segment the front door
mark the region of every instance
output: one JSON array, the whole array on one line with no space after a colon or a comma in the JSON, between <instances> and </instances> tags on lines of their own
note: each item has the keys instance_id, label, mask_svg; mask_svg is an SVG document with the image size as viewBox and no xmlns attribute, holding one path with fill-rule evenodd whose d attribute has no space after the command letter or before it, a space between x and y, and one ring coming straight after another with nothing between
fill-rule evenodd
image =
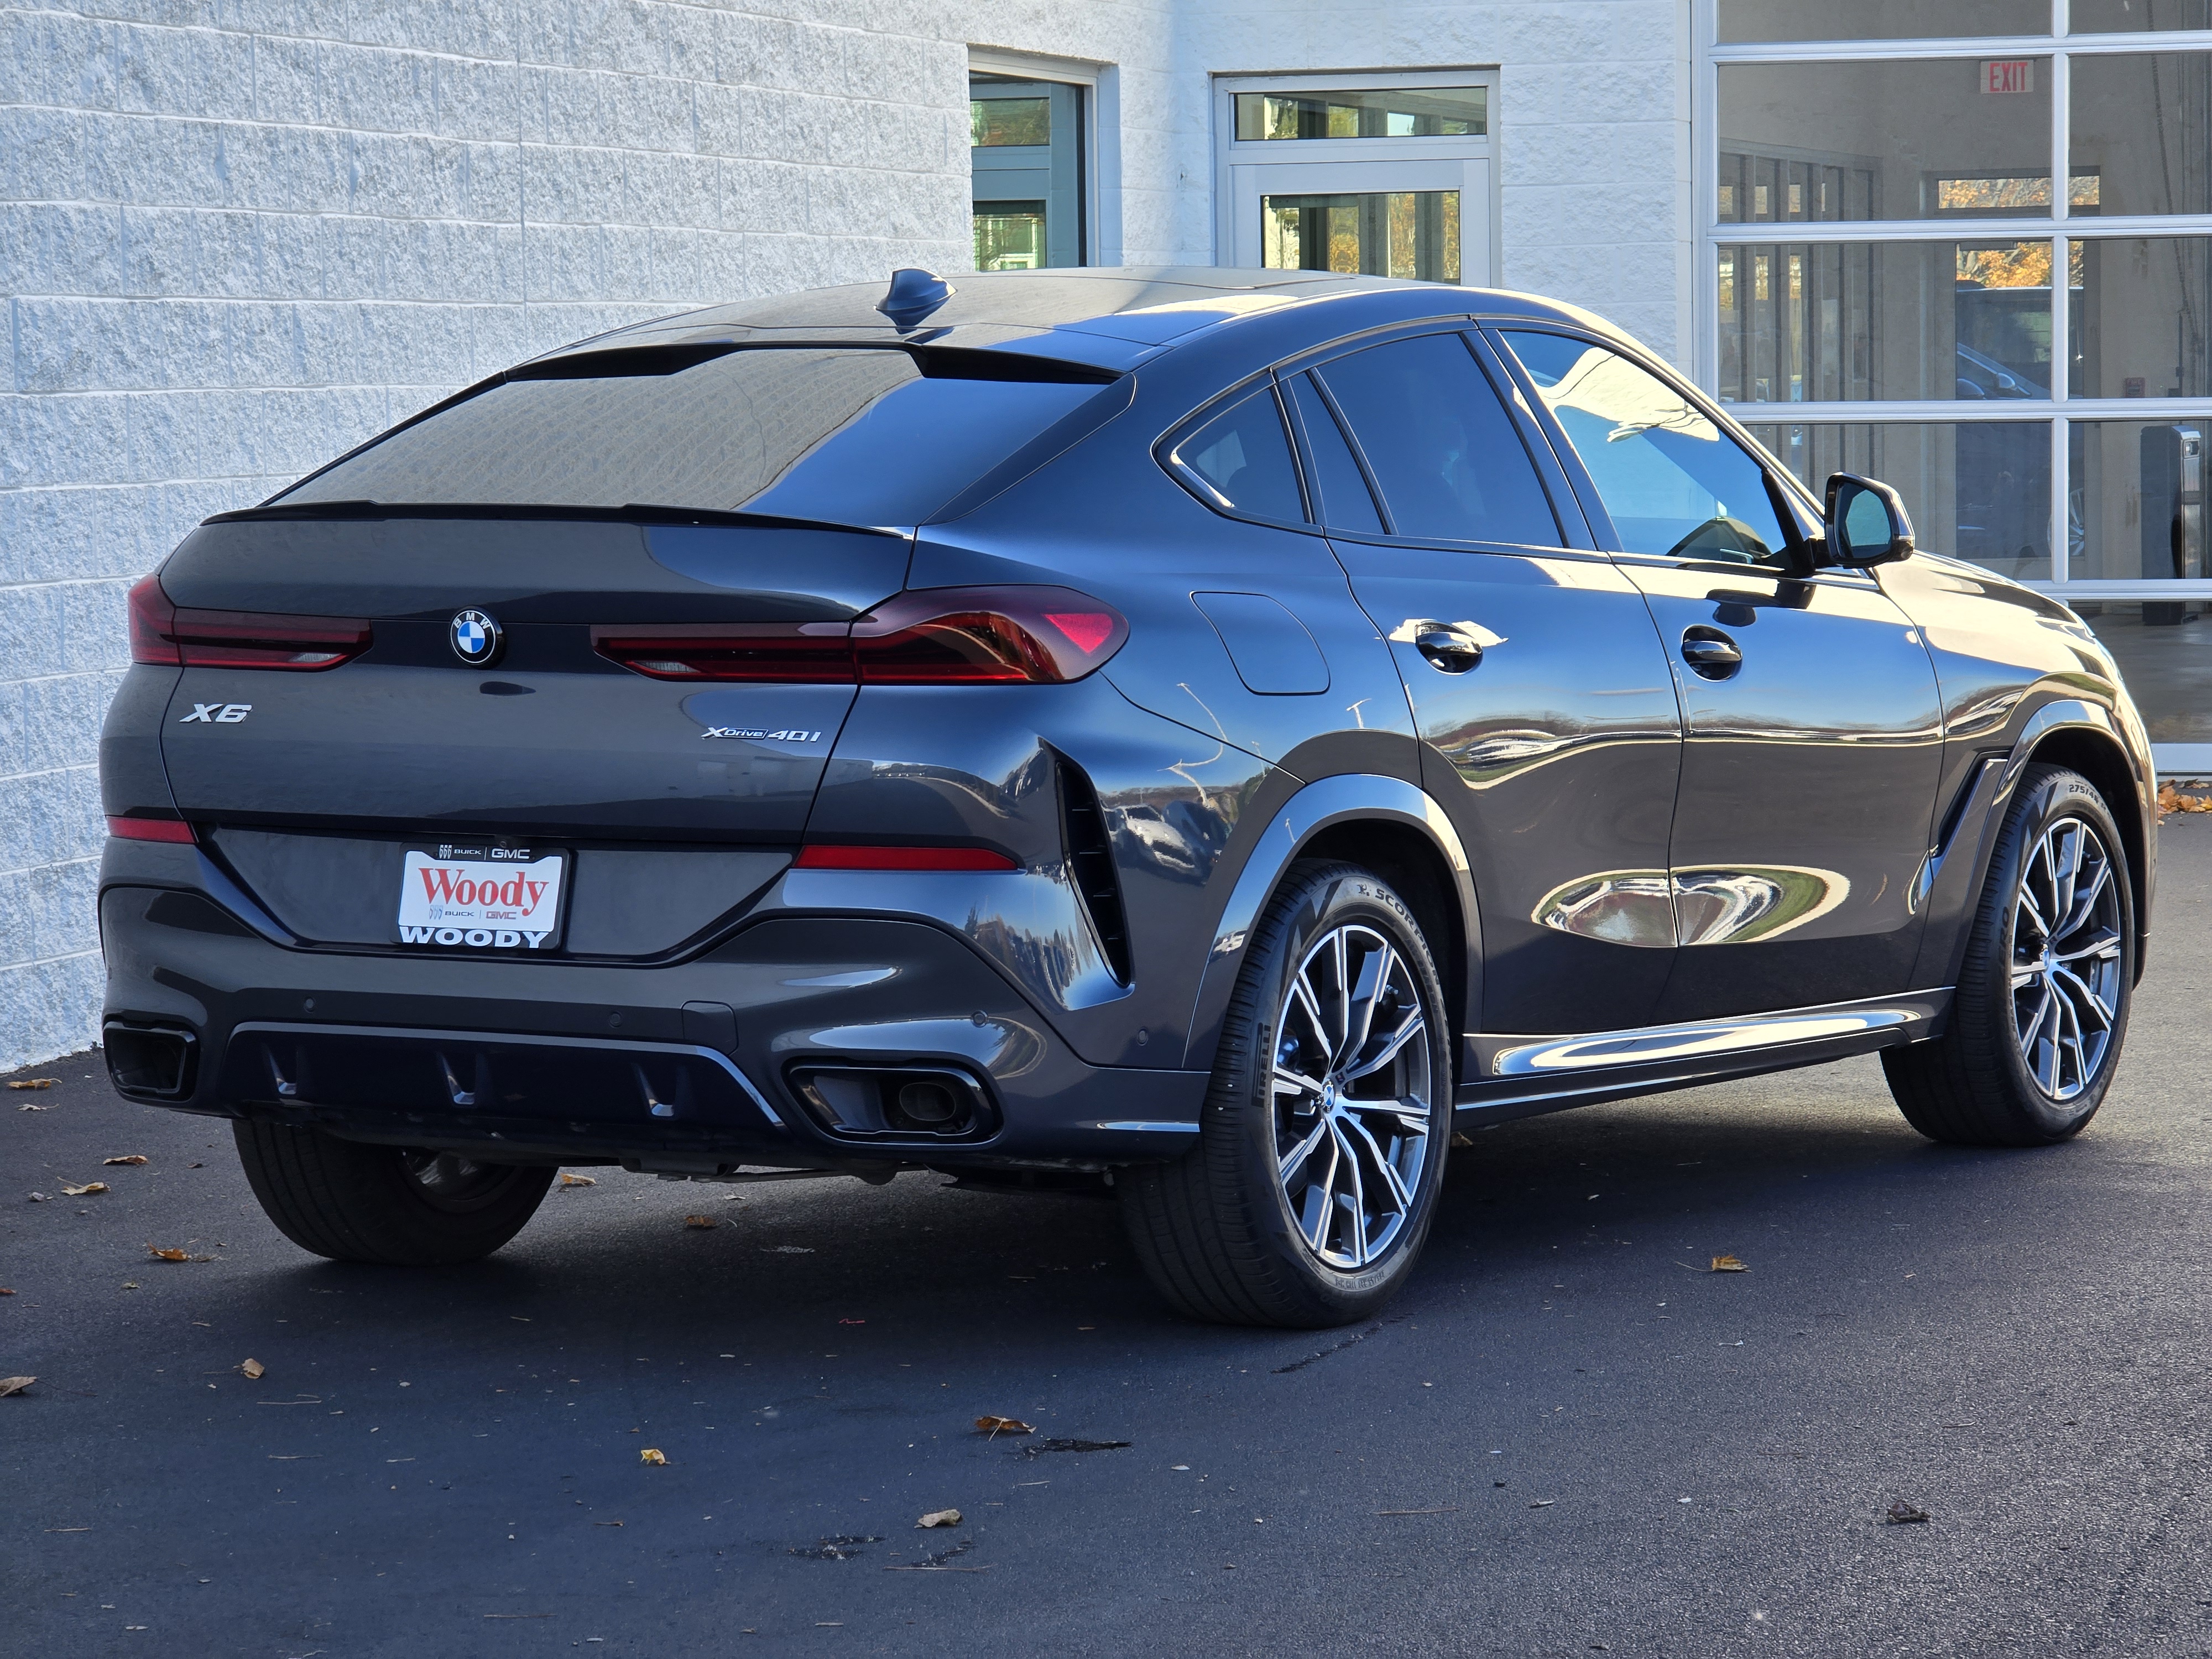
<instances>
[{"instance_id":1,"label":"front door","mask_svg":"<svg viewBox=\"0 0 2212 1659\"><path fill-rule=\"evenodd\" d=\"M1694 1020L1880 996L1908 989L1923 921L1918 888L1930 849L1942 746L1940 702L1931 660L1914 627L1867 573L1813 568L1801 536L1784 524L1790 501L1759 460L1681 390L1620 352L1566 332L1515 329L1503 334L1579 459L1624 573L1646 596L1679 689L1686 744L1669 852L1680 951L1659 1010L1665 1021Z\"/></svg>"},{"instance_id":2,"label":"front door","mask_svg":"<svg viewBox=\"0 0 2212 1659\"><path fill-rule=\"evenodd\" d=\"M1483 365L1486 349L1471 335L1447 331L1410 334L1327 359L1283 380L1300 426L1322 516L1361 605L1391 644L1422 740L1423 785L1450 816L1469 859L1481 917L1481 1025L1486 1033L1554 1034L1634 1027L1653 1018L1675 951L1666 853L1681 746L1674 691L1644 598L1595 546L1531 416L1510 412ZM1557 481L1558 512L1540 468Z\"/></svg>"}]
</instances>

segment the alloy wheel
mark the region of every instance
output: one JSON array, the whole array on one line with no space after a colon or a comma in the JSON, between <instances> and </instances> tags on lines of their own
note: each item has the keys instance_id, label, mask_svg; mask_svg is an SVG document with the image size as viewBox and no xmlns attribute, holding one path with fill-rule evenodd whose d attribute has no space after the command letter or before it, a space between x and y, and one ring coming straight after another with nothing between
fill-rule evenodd
<instances>
[{"instance_id":1,"label":"alloy wheel","mask_svg":"<svg viewBox=\"0 0 2212 1659\"><path fill-rule=\"evenodd\" d=\"M2118 871L2097 831L2081 819L2067 817L2047 826L2025 860L2014 907L2009 975L2016 1037L2026 1066L2044 1094L2060 1103L2078 1097L2096 1078L2111 1046L2121 996L2124 955Z\"/></svg>"},{"instance_id":2,"label":"alloy wheel","mask_svg":"<svg viewBox=\"0 0 2212 1659\"><path fill-rule=\"evenodd\" d=\"M1394 1247L1411 1219L1431 1147L1430 1017L1413 966L1376 929L1354 923L1333 929L1311 945L1289 982L1279 1015L1270 1097L1279 1180L1291 1215L1307 1247L1328 1267L1347 1271L1370 1267Z\"/></svg>"}]
</instances>

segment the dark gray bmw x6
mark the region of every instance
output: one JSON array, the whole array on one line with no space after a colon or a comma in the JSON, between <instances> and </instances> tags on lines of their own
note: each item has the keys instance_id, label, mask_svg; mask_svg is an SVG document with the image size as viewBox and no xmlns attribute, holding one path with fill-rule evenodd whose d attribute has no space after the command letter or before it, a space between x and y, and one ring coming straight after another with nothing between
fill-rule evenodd
<instances>
[{"instance_id":1,"label":"dark gray bmw x6","mask_svg":"<svg viewBox=\"0 0 2212 1659\"><path fill-rule=\"evenodd\" d=\"M1112 1191L1139 1256L1174 1306L1204 1319L1314 1326L1365 1316L1405 1281L1432 1221L1454 1128L1879 1049L1905 1116L1939 1141L2025 1146L2075 1134L2100 1107L2119 1057L2151 903L2155 816L2147 739L2109 654L2062 604L1915 544L1894 493L1844 476L1813 497L1710 401L1598 319L1526 296L1300 271L1128 270L930 276L698 312L593 338L472 386L253 508L211 518L132 592L133 662L103 737L107 1061L128 1098L231 1119L247 1175L276 1225L311 1252L395 1264L473 1259L515 1235L564 1164L717 1179L931 1168L977 1186Z\"/></svg>"}]
</instances>

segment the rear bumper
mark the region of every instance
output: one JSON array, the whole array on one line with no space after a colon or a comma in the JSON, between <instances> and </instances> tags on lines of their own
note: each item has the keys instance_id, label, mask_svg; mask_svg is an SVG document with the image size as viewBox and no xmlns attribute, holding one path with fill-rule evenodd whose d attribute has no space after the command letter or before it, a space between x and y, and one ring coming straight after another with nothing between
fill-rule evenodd
<instances>
[{"instance_id":1,"label":"rear bumper","mask_svg":"<svg viewBox=\"0 0 2212 1659\"><path fill-rule=\"evenodd\" d=\"M223 884L190 879L205 860L182 846L143 872L110 868L100 908L108 972L106 1018L117 1030L188 1034L192 1060L166 1098L143 1072L117 1083L128 1097L198 1113L316 1125L349 1137L472 1151L508 1161L621 1162L644 1168L708 1174L742 1164L796 1168L918 1163L949 1168L1095 1169L1174 1157L1190 1145L1208 1079L1202 1073L1092 1066L1078 1059L1036 1008L963 939L922 921L777 914L699 957L661 967L289 949L248 926L216 902ZM974 1118L953 1133L913 1133L846 1121L799 1090L810 1068L910 1068L974 1088Z\"/></svg>"}]
</instances>

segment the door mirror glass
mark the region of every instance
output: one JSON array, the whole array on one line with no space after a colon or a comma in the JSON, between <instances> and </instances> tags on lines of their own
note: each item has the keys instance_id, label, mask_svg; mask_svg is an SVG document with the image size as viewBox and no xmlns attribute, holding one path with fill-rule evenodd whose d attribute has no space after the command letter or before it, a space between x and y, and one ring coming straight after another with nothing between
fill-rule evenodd
<instances>
[{"instance_id":1,"label":"door mirror glass","mask_svg":"<svg viewBox=\"0 0 2212 1659\"><path fill-rule=\"evenodd\" d=\"M1824 529L1832 562L1852 568L1864 568L1903 558L1915 551L1911 524L1898 493L1888 485L1860 476L1838 473L1828 479Z\"/></svg>"}]
</instances>

